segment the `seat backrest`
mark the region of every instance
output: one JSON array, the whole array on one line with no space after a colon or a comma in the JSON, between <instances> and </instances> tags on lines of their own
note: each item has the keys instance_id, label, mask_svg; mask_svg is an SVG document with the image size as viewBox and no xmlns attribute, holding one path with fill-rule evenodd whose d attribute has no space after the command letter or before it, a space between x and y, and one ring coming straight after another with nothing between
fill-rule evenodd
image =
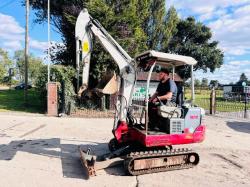
<instances>
[{"instance_id":1,"label":"seat backrest","mask_svg":"<svg viewBox=\"0 0 250 187\"><path fill-rule=\"evenodd\" d=\"M183 102L184 104L184 100L183 87L182 86L178 86L177 88L177 92L176 103L178 106L182 106Z\"/></svg>"}]
</instances>

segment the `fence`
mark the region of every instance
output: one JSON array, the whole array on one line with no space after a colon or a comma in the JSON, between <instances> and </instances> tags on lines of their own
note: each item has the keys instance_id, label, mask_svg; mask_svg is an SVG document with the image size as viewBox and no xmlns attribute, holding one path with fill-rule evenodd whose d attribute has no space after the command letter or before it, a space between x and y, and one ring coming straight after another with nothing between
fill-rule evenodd
<instances>
[{"instance_id":1,"label":"fence","mask_svg":"<svg viewBox=\"0 0 250 187\"><path fill-rule=\"evenodd\" d=\"M205 109L208 113L219 116L238 118L250 118L250 88L248 87L240 87L237 89L233 88L233 91L227 92L226 92L221 89L212 90L206 89L200 89L202 90L197 89L196 94L195 104Z\"/></svg>"},{"instance_id":2,"label":"fence","mask_svg":"<svg viewBox=\"0 0 250 187\"><path fill-rule=\"evenodd\" d=\"M216 92L216 108L215 110L217 115L240 118L250 118L250 88L248 87L235 87L235 88L233 91L229 92Z\"/></svg>"},{"instance_id":3,"label":"fence","mask_svg":"<svg viewBox=\"0 0 250 187\"><path fill-rule=\"evenodd\" d=\"M112 96L106 95L104 95L100 97L96 95L90 95L90 98L86 97L82 99L77 100L77 106L76 110L71 112L70 116L75 117L94 118L111 118L114 116L115 112L115 106L114 108L117 98L117 96L115 95L110 95Z\"/></svg>"},{"instance_id":4,"label":"fence","mask_svg":"<svg viewBox=\"0 0 250 187\"><path fill-rule=\"evenodd\" d=\"M115 106L117 99L117 95L105 95L107 96L99 97L101 98L97 97L95 99L89 100L84 99L78 100L77 106L78 105L77 109L70 114L70 116L75 117L94 118L110 118L114 117L115 111ZM130 110L136 118L140 118L142 112L145 105L145 101L140 99L142 98L135 98L137 97L133 98L132 103L134 107L133 108L129 108Z\"/></svg>"},{"instance_id":5,"label":"fence","mask_svg":"<svg viewBox=\"0 0 250 187\"><path fill-rule=\"evenodd\" d=\"M233 118L250 118L250 88L248 87L236 89L233 90L233 92L226 92L222 90L222 88L214 90L214 91L206 87L202 87L200 88L196 88L195 95L195 104L205 109L208 114ZM70 115L72 116L83 117L92 118L90 117L103 118L113 118L115 111L115 105L117 98L116 94L111 96L104 96L100 98L96 97L93 101L88 101L80 100L78 104L78 109ZM139 118L143 110L143 106L145 106L144 100L135 97L132 102L134 106L132 111L134 116ZM184 94L185 99L191 99L191 91L186 87Z\"/></svg>"}]
</instances>

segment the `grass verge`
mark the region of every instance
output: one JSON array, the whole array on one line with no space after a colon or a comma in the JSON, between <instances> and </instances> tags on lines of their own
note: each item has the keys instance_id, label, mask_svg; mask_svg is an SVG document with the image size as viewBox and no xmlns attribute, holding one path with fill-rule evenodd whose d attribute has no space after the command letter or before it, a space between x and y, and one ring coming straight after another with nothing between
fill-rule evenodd
<instances>
[{"instance_id":1,"label":"grass verge","mask_svg":"<svg viewBox=\"0 0 250 187\"><path fill-rule=\"evenodd\" d=\"M245 103L244 102L236 101L228 101L226 100L222 97L223 93L221 90L219 91L217 91L216 104L216 111L221 112L237 112L244 111L245 107ZM203 90L199 92L196 92L195 99L195 104L207 110L209 110L210 106L210 95L211 91L209 90ZM185 95L187 99L191 99L191 94L189 90L187 91ZM250 102L248 102L246 106L247 110L249 110L250 108Z\"/></svg>"},{"instance_id":2,"label":"grass verge","mask_svg":"<svg viewBox=\"0 0 250 187\"><path fill-rule=\"evenodd\" d=\"M28 90L28 101L27 106L25 106L24 99L24 90L0 90L0 111L4 112L15 111L21 112L40 113L44 113L45 109L44 102L41 98L39 92L33 88Z\"/></svg>"}]
</instances>

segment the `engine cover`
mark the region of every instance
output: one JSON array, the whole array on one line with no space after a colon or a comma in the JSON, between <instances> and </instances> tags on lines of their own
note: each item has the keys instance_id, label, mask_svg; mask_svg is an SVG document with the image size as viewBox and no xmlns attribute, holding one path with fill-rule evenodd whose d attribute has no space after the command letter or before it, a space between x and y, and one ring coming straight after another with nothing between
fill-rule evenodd
<instances>
[{"instance_id":1,"label":"engine cover","mask_svg":"<svg viewBox=\"0 0 250 187\"><path fill-rule=\"evenodd\" d=\"M169 118L170 134L182 134L184 131L184 123L185 125L184 119L178 118L171 118L170 120Z\"/></svg>"}]
</instances>

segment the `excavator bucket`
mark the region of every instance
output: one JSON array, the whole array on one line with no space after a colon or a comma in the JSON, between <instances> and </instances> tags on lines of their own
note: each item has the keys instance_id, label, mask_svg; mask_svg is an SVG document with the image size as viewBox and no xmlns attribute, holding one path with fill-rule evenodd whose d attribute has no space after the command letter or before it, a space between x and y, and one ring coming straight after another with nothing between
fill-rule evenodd
<instances>
[{"instance_id":1,"label":"excavator bucket","mask_svg":"<svg viewBox=\"0 0 250 187\"><path fill-rule=\"evenodd\" d=\"M118 86L117 77L115 73L110 73L112 74L107 74L104 76L103 76L101 80L95 89L97 91L103 94L115 94L118 90Z\"/></svg>"},{"instance_id":2,"label":"excavator bucket","mask_svg":"<svg viewBox=\"0 0 250 187\"><path fill-rule=\"evenodd\" d=\"M82 95L85 91L86 93L87 87L86 85L82 85L79 89L77 93L78 98L81 98Z\"/></svg>"},{"instance_id":3,"label":"excavator bucket","mask_svg":"<svg viewBox=\"0 0 250 187\"><path fill-rule=\"evenodd\" d=\"M91 95L92 92L94 92L100 97L104 95L102 94L115 94L118 90L118 84L117 77L115 73L110 73L112 74L107 74L102 77L100 82L98 83L97 87L92 90L87 89L87 85L82 85L79 89L77 94L78 98L81 98L84 94L85 96L89 94Z\"/></svg>"}]
</instances>

